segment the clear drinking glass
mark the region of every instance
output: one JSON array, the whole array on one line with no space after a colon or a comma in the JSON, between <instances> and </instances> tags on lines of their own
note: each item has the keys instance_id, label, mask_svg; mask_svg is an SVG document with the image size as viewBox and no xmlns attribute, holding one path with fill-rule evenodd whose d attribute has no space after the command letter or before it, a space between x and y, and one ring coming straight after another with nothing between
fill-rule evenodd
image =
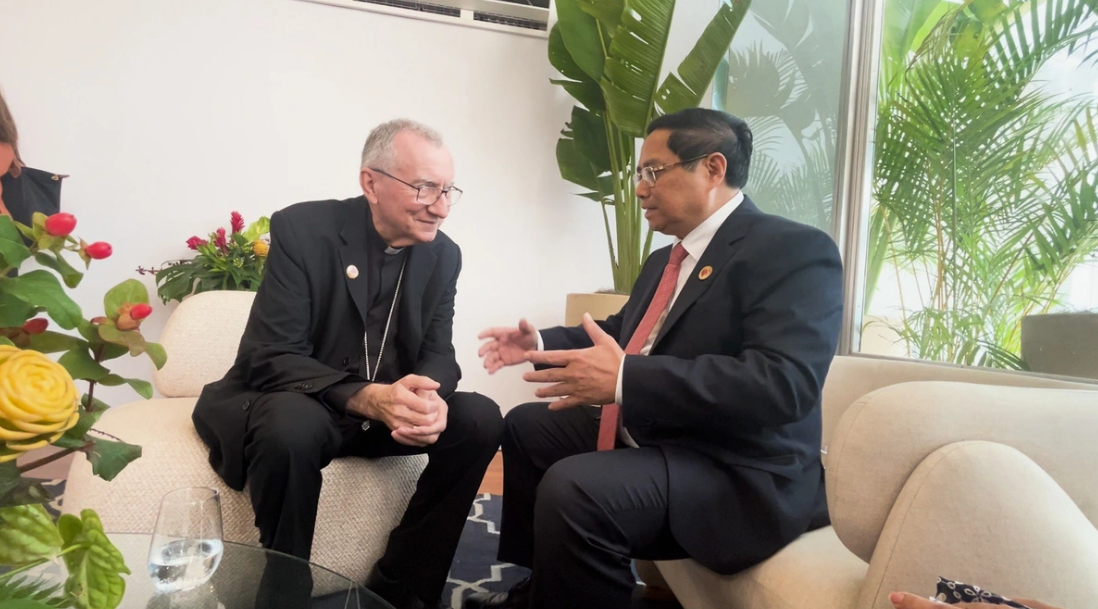
<instances>
[{"instance_id":1,"label":"clear drinking glass","mask_svg":"<svg viewBox=\"0 0 1098 609\"><path fill-rule=\"evenodd\" d=\"M148 558L148 569L155 587L162 592L174 592L193 588L208 582L220 564L223 552L220 498L217 490L209 487L186 487L169 492L162 499Z\"/></svg>"}]
</instances>

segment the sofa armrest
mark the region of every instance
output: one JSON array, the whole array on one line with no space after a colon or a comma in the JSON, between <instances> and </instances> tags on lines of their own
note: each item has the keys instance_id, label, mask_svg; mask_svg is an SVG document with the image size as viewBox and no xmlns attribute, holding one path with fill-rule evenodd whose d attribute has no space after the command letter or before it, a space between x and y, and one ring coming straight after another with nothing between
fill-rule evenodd
<instances>
[{"instance_id":1,"label":"sofa armrest","mask_svg":"<svg viewBox=\"0 0 1098 609\"><path fill-rule=\"evenodd\" d=\"M938 449L921 462L907 481L889 515L874 553L856 608L865 609L891 607L887 595L893 591L906 591L925 596L933 595L938 575L1012 597L1038 598L1059 607L1092 607L1098 604L1098 532L1060 486L1033 461L1014 448L992 442L959 442Z\"/></svg>"},{"instance_id":2,"label":"sofa armrest","mask_svg":"<svg viewBox=\"0 0 1098 609\"><path fill-rule=\"evenodd\" d=\"M1092 523L1098 523L1098 481L1089 465L1098 462L1098 445L1091 440L1098 434L1098 392L1082 390L1019 388L948 382L916 382L889 386L873 392L854 403L839 422L827 459L826 477L828 501L832 522L840 539L856 555L869 562L887 518L905 483L924 458L945 445L971 440L996 442L1016 448L1031 459L1062 487Z\"/></svg>"}]
</instances>

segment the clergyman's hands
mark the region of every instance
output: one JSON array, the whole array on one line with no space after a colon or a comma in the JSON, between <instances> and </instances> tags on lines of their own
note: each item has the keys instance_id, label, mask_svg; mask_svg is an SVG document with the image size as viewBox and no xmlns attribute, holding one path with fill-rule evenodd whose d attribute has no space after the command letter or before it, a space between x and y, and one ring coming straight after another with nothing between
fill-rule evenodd
<instances>
[{"instance_id":1,"label":"clergyman's hands","mask_svg":"<svg viewBox=\"0 0 1098 609\"><path fill-rule=\"evenodd\" d=\"M347 406L348 411L371 420L379 421L392 430L394 439L405 444L409 444L408 430L420 429L420 434L411 434L423 436L422 431L435 429L439 420L439 402L445 409L445 402L438 398L436 391L440 387L439 383L425 376L407 375L391 385L376 383L367 386L352 396ZM442 428L445 428L445 413L442 417ZM399 430L406 430L398 436ZM417 442L413 445L425 445Z\"/></svg>"}]
</instances>

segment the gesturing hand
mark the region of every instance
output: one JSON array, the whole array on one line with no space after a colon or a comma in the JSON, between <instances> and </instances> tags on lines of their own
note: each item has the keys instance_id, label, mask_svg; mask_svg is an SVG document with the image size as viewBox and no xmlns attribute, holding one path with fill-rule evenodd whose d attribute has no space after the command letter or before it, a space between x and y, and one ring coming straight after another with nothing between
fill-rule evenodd
<instances>
[{"instance_id":1,"label":"gesturing hand","mask_svg":"<svg viewBox=\"0 0 1098 609\"><path fill-rule=\"evenodd\" d=\"M537 389L535 393L538 397L547 398L551 397L560 398L550 404L549 408L553 410L585 405L602 405L615 402L617 379L624 352L615 339L603 331L594 321L589 314L585 314L583 325L594 345L587 349L533 352L528 352L525 357L532 363L564 367L528 372L522 377L528 382L556 383L550 386Z\"/></svg>"},{"instance_id":2,"label":"gesturing hand","mask_svg":"<svg viewBox=\"0 0 1098 609\"><path fill-rule=\"evenodd\" d=\"M527 361L527 352L536 350L538 345L537 331L526 319L522 319L517 327L498 327L485 330L478 335L479 339L487 341L479 348L478 354L483 360L484 366L491 375L506 366L520 364Z\"/></svg>"}]
</instances>

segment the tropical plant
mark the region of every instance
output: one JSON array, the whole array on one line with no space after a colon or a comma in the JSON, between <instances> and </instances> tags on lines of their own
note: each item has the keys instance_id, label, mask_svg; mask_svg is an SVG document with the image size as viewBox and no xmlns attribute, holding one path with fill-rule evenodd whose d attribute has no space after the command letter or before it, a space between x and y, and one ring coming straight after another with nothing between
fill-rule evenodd
<instances>
[{"instance_id":1,"label":"tropical plant","mask_svg":"<svg viewBox=\"0 0 1098 609\"><path fill-rule=\"evenodd\" d=\"M826 230L831 231L840 88L838 71L842 63L842 43L835 38L842 33L845 0L769 0L751 5L750 16L778 45L758 42L749 47L729 49L727 60L717 74L717 85L714 89L714 106L741 117L750 123L755 139L750 181L745 189L762 209Z\"/></svg>"},{"instance_id":2,"label":"tropical plant","mask_svg":"<svg viewBox=\"0 0 1098 609\"><path fill-rule=\"evenodd\" d=\"M735 0L722 5L682 64L660 84L664 58L675 6L674 0L556 0L559 20L549 34L549 61L565 78L551 81L567 90L581 105L575 107L555 151L562 177L590 191L581 195L601 204L616 291L629 293L651 248L652 232L643 233L643 215L635 191L636 141L644 137L647 124L660 115L699 105L750 4L750 0ZM611 228L607 207L614 208L614 234Z\"/></svg>"},{"instance_id":3,"label":"tropical plant","mask_svg":"<svg viewBox=\"0 0 1098 609\"><path fill-rule=\"evenodd\" d=\"M76 252L88 267L93 259L109 257L112 248L105 242L89 244L72 236L77 220L70 214L34 215L30 228L0 215L0 571L0 607L32 608L70 606L82 609L111 609L120 603L126 585L120 574L129 573L118 550L110 543L94 510L84 510L80 516L64 515L55 522L44 506L51 498L40 482L23 474L76 451L85 454L95 475L109 481L142 453L140 448L91 429L109 406L94 396L96 385L115 386L127 384L145 398L152 397L152 386L145 380L124 378L111 372L103 363L122 356L147 354L159 368L166 362L164 348L143 338L139 325L152 311L145 286L132 278L110 289L104 297L104 314L85 321L83 312L64 290L78 287L84 275L67 261L63 252ZM62 585L50 586L27 577L25 571L61 557L70 575ZM51 445L63 449L44 458L19 465L17 459L33 450ZM41 268L15 275L24 262L33 259ZM81 397L73 380L87 381L87 391ZM75 334L48 330L51 324ZM61 353L56 362L47 353Z\"/></svg>"},{"instance_id":4,"label":"tropical plant","mask_svg":"<svg viewBox=\"0 0 1098 609\"><path fill-rule=\"evenodd\" d=\"M1067 98L1050 93L1034 78L1052 57L1065 53L1094 62L1093 38L1098 32L1097 0L969 0L960 5L939 0L893 0L887 7L875 143L876 147L867 277L867 308L886 264L895 275L901 298L901 320L891 325L914 357L957 363L1025 368L1020 356L1020 321L1024 315L1049 311L1069 273L1098 247L1098 114L1093 99ZM916 291L902 289L905 276Z\"/></svg>"},{"instance_id":5,"label":"tropical plant","mask_svg":"<svg viewBox=\"0 0 1098 609\"><path fill-rule=\"evenodd\" d=\"M181 302L185 296L213 290L257 291L264 274L266 258L269 248L269 242L260 238L269 233L269 217L261 217L246 228L241 214L233 211L230 218L230 230L219 228L209 234L206 240L193 235L185 242L189 249L198 252L194 258L187 260L175 260L158 269L137 268L138 274L155 274L158 294L165 304L173 300Z\"/></svg>"}]
</instances>

